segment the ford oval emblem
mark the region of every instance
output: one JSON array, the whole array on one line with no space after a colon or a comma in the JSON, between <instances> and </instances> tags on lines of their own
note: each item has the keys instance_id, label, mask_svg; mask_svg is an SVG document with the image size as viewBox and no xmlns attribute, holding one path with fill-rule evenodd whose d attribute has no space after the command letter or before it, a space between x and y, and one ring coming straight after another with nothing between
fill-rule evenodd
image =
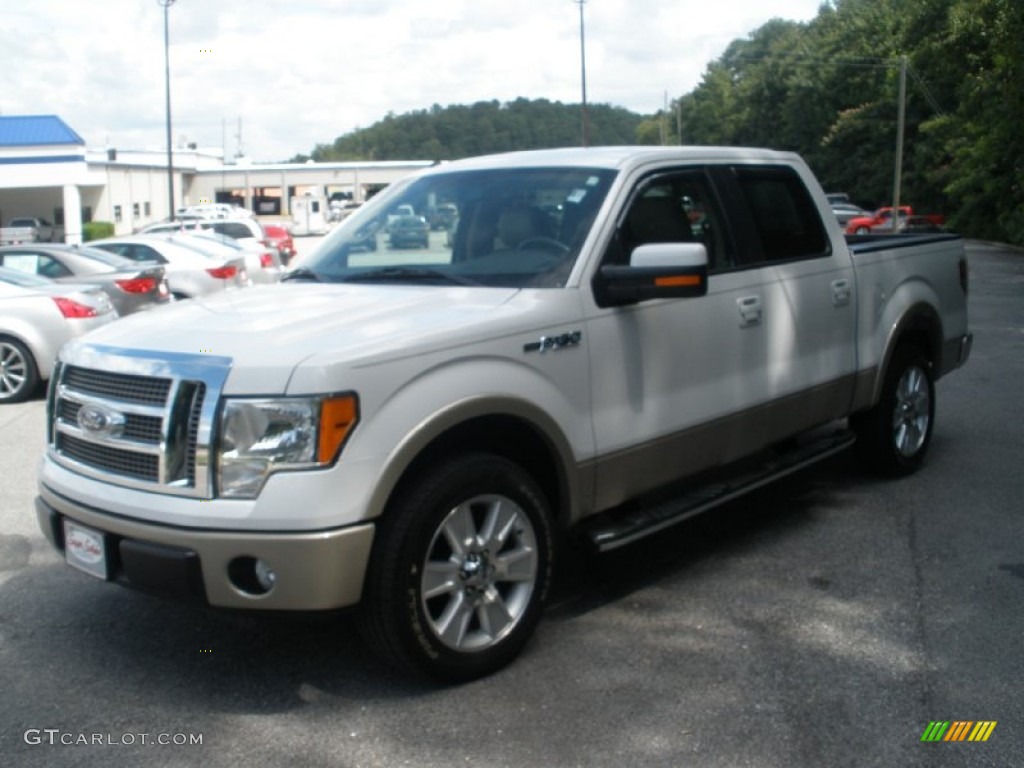
<instances>
[{"instance_id":1,"label":"ford oval emblem","mask_svg":"<svg viewBox=\"0 0 1024 768\"><path fill-rule=\"evenodd\" d=\"M112 436L118 436L122 433L126 420L123 414L96 403L87 403L80 407L77 417L78 426L87 434L99 437Z\"/></svg>"}]
</instances>

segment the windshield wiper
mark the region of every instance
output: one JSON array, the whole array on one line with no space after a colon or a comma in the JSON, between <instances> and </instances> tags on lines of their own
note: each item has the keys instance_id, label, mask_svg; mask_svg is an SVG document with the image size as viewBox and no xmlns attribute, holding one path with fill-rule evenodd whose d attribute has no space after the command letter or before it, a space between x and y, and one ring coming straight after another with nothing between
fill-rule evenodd
<instances>
[{"instance_id":1,"label":"windshield wiper","mask_svg":"<svg viewBox=\"0 0 1024 768\"><path fill-rule=\"evenodd\" d=\"M346 276L340 282L436 282L459 285L478 286L478 282L459 276L445 273L436 269L408 267L384 267Z\"/></svg>"},{"instance_id":2,"label":"windshield wiper","mask_svg":"<svg viewBox=\"0 0 1024 768\"><path fill-rule=\"evenodd\" d=\"M306 280L318 282L323 281L320 275L308 268L304 267L300 267L286 273L280 280L280 282Z\"/></svg>"}]
</instances>

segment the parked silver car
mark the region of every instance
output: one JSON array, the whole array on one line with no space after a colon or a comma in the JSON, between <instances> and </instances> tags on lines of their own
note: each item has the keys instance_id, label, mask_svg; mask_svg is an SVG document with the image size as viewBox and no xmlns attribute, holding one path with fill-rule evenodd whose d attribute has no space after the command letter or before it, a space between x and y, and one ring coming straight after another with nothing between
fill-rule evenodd
<instances>
[{"instance_id":1,"label":"parked silver car","mask_svg":"<svg viewBox=\"0 0 1024 768\"><path fill-rule=\"evenodd\" d=\"M49 379L57 353L65 342L112 321L118 316L110 300L100 287L84 284L59 284L47 279L0 267L0 404L24 401L33 394L41 382Z\"/></svg>"},{"instance_id":2,"label":"parked silver car","mask_svg":"<svg viewBox=\"0 0 1024 768\"><path fill-rule=\"evenodd\" d=\"M283 268L279 252L274 248L258 244L253 240L239 240L207 230L180 232L169 236L172 241L188 247L198 249L214 256L229 258L241 256L245 261L247 273L254 284L265 284L276 283L281 279Z\"/></svg>"},{"instance_id":3,"label":"parked silver car","mask_svg":"<svg viewBox=\"0 0 1024 768\"><path fill-rule=\"evenodd\" d=\"M170 236L137 235L92 241L90 245L125 257L137 262L154 262L165 267L168 285L173 296L178 299L192 298L235 288L251 285L243 257L239 256L228 258L216 257L174 242Z\"/></svg>"},{"instance_id":4,"label":"parked silver car","mask_svg":"<svg viewBox=\"0 0 1024 768\"><path fill-rule=\"evenodd\" d=\"M137 235L162 235L177 239L181 236L197 236L215 244L225 245L244 254L249 277L255 283L273 283L279 281L284 270L285 258L279 249L270 243L261 225L253 219L232 219L221 226L217 225L218 219L198 219L151 224L139 231Z\"/></svg>"},{"instance_id":5,"label":"parked silver car","mask_svg":"<svg viewBox=\"0 0 1024 768\"><path fill-rule=\"evenodd\" d=\"M82 246L27 244L24 245L0 247L0 266L48 278L61 283L88 282L100 286L107 293L120 317L168 303L171 298L164 267L157 265L139 264L123 257L100 249Z\"/></svg>"}]
</instances>

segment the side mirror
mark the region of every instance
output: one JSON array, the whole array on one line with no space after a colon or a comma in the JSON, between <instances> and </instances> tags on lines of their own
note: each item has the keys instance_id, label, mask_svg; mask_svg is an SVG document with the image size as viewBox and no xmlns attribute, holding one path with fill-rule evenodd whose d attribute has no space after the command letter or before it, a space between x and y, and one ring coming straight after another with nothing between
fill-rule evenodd
<instances>
[{"instance_id":1,"label":"side mirror","mask_svg":"<svg viewBox=\"0 0 1024 768\"><path fill-rule=\"evenodd\" d=\"M605 265L601 267L593 283L596 299L599 306L606 307L627 305L654 299L701 297L707 293L707 280L708 262L706 248L702 243L657 243L638 246L632 251L629 265Z\"/></svg>"}]
</instances>

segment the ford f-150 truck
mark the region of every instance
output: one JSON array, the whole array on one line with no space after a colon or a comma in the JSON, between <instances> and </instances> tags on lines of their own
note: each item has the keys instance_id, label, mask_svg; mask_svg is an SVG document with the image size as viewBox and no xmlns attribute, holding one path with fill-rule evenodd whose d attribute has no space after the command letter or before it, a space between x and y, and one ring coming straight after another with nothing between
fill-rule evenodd
<instances>
[{"instance_id":1,"label":"ford f-150 truck","mask_svg":"<svg viewBox=\"0 0 1024 768\"><path fill-rule=\"evenodd\" d=\"M126 318L63 348L48 393L48 431L36 507L41 528L69 564L93 576L224 608L314 612L355 606L358 625L376 653L400 666L452 681L488 674L517 656L540 617L561 547L578 539L601 551L627 544L851 446L880 471L897 475L916 471L926 453L934 427L935 382L968 358L967 267L962 240L952 235L856 237L848 244L809 168L794 154L731 148L617 148L514 153L442 164L394 184L342 223L278 285L221 294ZM425 211L443 203L457 207L453 231L432 234L426 251L386 248L388 218L403 206Z\"/></svg>"}]
</instances>

